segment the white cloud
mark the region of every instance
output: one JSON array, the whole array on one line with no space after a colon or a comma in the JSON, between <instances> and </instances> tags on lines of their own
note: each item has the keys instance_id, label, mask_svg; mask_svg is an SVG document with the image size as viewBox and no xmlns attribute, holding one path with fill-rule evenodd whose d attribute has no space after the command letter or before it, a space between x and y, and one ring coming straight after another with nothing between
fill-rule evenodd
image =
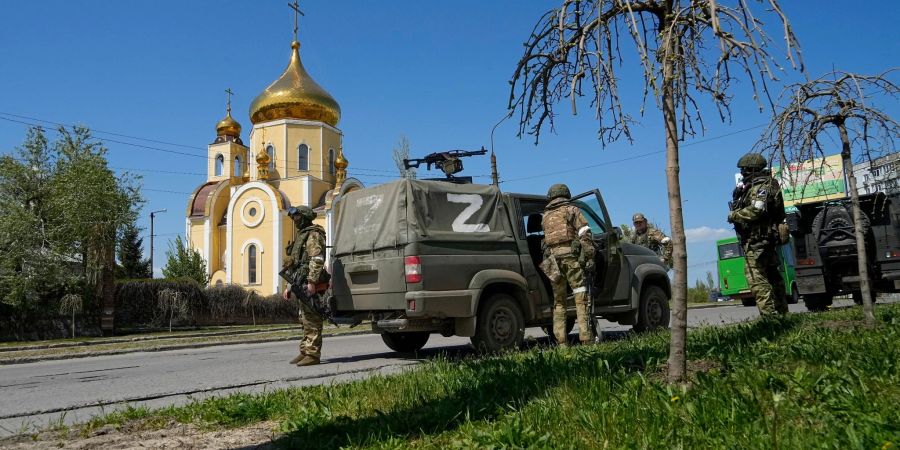
<instances>
[{"instance_id":1,"label":"white cloud","mask_svg":"<svg viewBox=\"0 0 900 450\"><path fill-rule=\"evenodd\" d=\"M695 228L685 229L685 234L687 242L697 242L712 241L728 237L734 236L734 232L735 231L723 228L713 228L705 226Z\"/></svg>"}]
</instances>

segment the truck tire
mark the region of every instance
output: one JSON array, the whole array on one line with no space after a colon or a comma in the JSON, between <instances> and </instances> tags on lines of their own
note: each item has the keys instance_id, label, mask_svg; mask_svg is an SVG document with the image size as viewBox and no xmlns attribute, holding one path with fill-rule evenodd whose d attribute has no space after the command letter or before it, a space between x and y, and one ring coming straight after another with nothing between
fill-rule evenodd
<instances>
[{"instance_id":1,"label":"truck tire","mask_svg":"<svg viewBox=\"0 0 900 450\"><path fill-rule=\"evenodd\" d=\"M788 304L798 304L799 302L800 297L797 285L796 286L796 283L792 284L792 293L790 297L788 299Z\"/></svg>"},{"instance_id":2,"label":"truck tire","mask_svg":"<svg viewBox=\"0 0 900 450\"><path fill-rule=\"evenodd\" d=\"M826 294L808 294L804 296L804 302L807 309L812 312L817 312L824 311L832 304L833 296Z\"/></svg>"},{"instance_id":3,"label":"truck tire","mask_svg":"<svg viewBox=\"0 0 900 450\"><path fill-rule=\"evenodd\" d=\"M748 307L756 306L756 304L755 297L745 297L741 299L741 302L743 306Z\"/></svg>"},{"instance_id":4,"label":"truck tire","mask_svg":"<svg viewBox=\"0 0 900 450\"><path fill-rule=\"evenodd\" d=\"M422 349L427 342L430 336L430 332L402 332L390 333L386 332L381 334L382 339L387 346L392 350L402 353L413 353Z\"/></svg>"},{"instance_id":5,"label":"truck tire","mask_svg":"<svg viewBox=\"0 0 900 450\"><path fill-rule=\"evenodd\" d=\"M551 344L556 344L556 338L553 329L552 325L540 327L548 337ZM574 328L575 324L575 318L567 317L566 324L566 334L569 335Z\"/></svg>"},{"instance_id":6,"label":"truck tire","mask_svg":"<svg viewBox=\"0 0 900 450\"><path fill-rule=\"evenodd\" d=\"M661 328L668 328L670 317L670 311L667 297L664 290L658 286L654 285L650 285L643 288L637 314L637 320L632 329L636 332L646 332Z\"/></svg>"},{"instance_id":7,"label":"truck tire","mask_svg":"<svg viewBox=\"0 0 900 450\"><path fill-rule=\"evenodd\" d=\"M493 295L481 303L477 317L475 334L470 340L478 352L487 353L493 353L505 350L518 348L524 340L524 317L520 306L513 297L507 294L498 293Z\"/></svg>"},{"instance_id":8,"label":"truck tire","mask_svg":"<svg viewBox=\"0 0 900 450\"><path fill-rule=\"evenodd\" d=\"M819 245L823 245L832 241L821 234L824 229L844 228L848 230L846 235L842 235L835 241L855 240L854 228L855 229L852 213L847 207L839 205L833 205L822 209L814 218L812 224L812 231ZM861 216L861 222L860 226L864 237L868 234L870 227L869 217L863 212Z\"/></svg>"}]
</instances>

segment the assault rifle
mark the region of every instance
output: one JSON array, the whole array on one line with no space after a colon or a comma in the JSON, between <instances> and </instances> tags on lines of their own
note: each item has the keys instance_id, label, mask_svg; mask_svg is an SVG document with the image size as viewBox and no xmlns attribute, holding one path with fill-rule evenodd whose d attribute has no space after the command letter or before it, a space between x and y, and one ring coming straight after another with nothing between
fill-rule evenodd
<instances>
[{"instance_id":1,"label":"assault rifle","mask_svg":"<svg viewBox=\"0 0 900 450\"><path fill-rule=\"evenodd\" d=\"M405 169L415 168L419 168L420 164L425 163L428 171L432 169L432 165L444 172L448 180L455 179L453 175L463 170L463 164L460 158L486 154L487 150L483 147L479 150L475 151L453 150L442 152L437 152L426 155L424 158L411 158L403 160Z\"/></svg>"},{"instance_id":2,"label":"assault rifle","mask_svg":"<svg viewBox=\"0 0 900 450\"><path fill-rule=\"evenodd\" d=\"M291 292L299 301L304 303L322 316L323 318L336 325L333 313L330 288L324 292L311 296L307 295L305 288L307 284L305 280L300 275L300 271L292 267L285 266L278 275L289 283Z\"/></svg>"}]
</instances>

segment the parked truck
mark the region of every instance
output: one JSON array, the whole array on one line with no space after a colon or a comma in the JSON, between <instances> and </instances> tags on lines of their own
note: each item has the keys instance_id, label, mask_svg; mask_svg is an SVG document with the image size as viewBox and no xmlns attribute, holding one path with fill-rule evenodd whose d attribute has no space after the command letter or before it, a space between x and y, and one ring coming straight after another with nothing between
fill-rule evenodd
<instances>
[{"instance_id":1,"label":"parked truck","mask_svg":"<svg viewBox=\"0 0 900 450\"><path fill-rule=\"evenodd\" d=\"M490 351L517 347L523 340L526 326L552 330L553 298L549 280L540 272L542 230L541 217L548 200L542 195L503 193L496 186L420 180L403 180L352 192L339 201L332 259L334 310L338 321L351 322L369 319L388 347L401 353L421 350L433 333L470 337L477 350ZM593 190L573 197L571 201L582 210L591 228L596 247L596 274L591 289L595 316L633 326L638 331L668 327L671 290L666 268L651 250L621 242L621 231L612 225L600 192ZM574 322L574 308L570 308L570 327Z\"/></svg>"},{"instance_id":2,"label":"parked truck","mask_svg":"<svg viewBox=\"0 0 900 450\"><path fill-rule=\"evenodd\" d=\"M795 243L796 267L796 279L799 292L809 310L818 311L828 307L836 295L851 294L856 303L862 303L858 265L857 243L850 199L841 199L796 205L794 210L787 213L787 222ZM873 294L900 291L900 195L887 195L881 192L859 196L863 216L860 226L865 237L871 290Z\"/></svg>"}]
</instances>

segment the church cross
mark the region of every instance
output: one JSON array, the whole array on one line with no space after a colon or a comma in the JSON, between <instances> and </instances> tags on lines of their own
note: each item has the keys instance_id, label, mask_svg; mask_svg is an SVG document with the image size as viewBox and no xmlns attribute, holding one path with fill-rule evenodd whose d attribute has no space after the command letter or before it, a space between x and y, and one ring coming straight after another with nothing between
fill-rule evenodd
<instances>
[{"instance_id":1,"label":"church cross","mask_svg":"<svg viewBox=\"0 0 900 450\"><path fill-rule=\"evenodd\" d=\"M227 94L227 111L230 115L231 109L231 96L233 95L233 91L229 88L228 87L225 91Z\"/></svg>"},{"instance_id":2,"label":"church cross","mask_svg":"<svg viewBox=\"0 0 900 450\"><path fill-rule=\"evenodd\" d=\"M298 36L298 15L306 16L299 8L299 4L298 0L294 0L294 3L288 3L288 5L294 12L294 29L293 29L295 37L294 41L299 41Z\"/></svg>"}]
</instances>

